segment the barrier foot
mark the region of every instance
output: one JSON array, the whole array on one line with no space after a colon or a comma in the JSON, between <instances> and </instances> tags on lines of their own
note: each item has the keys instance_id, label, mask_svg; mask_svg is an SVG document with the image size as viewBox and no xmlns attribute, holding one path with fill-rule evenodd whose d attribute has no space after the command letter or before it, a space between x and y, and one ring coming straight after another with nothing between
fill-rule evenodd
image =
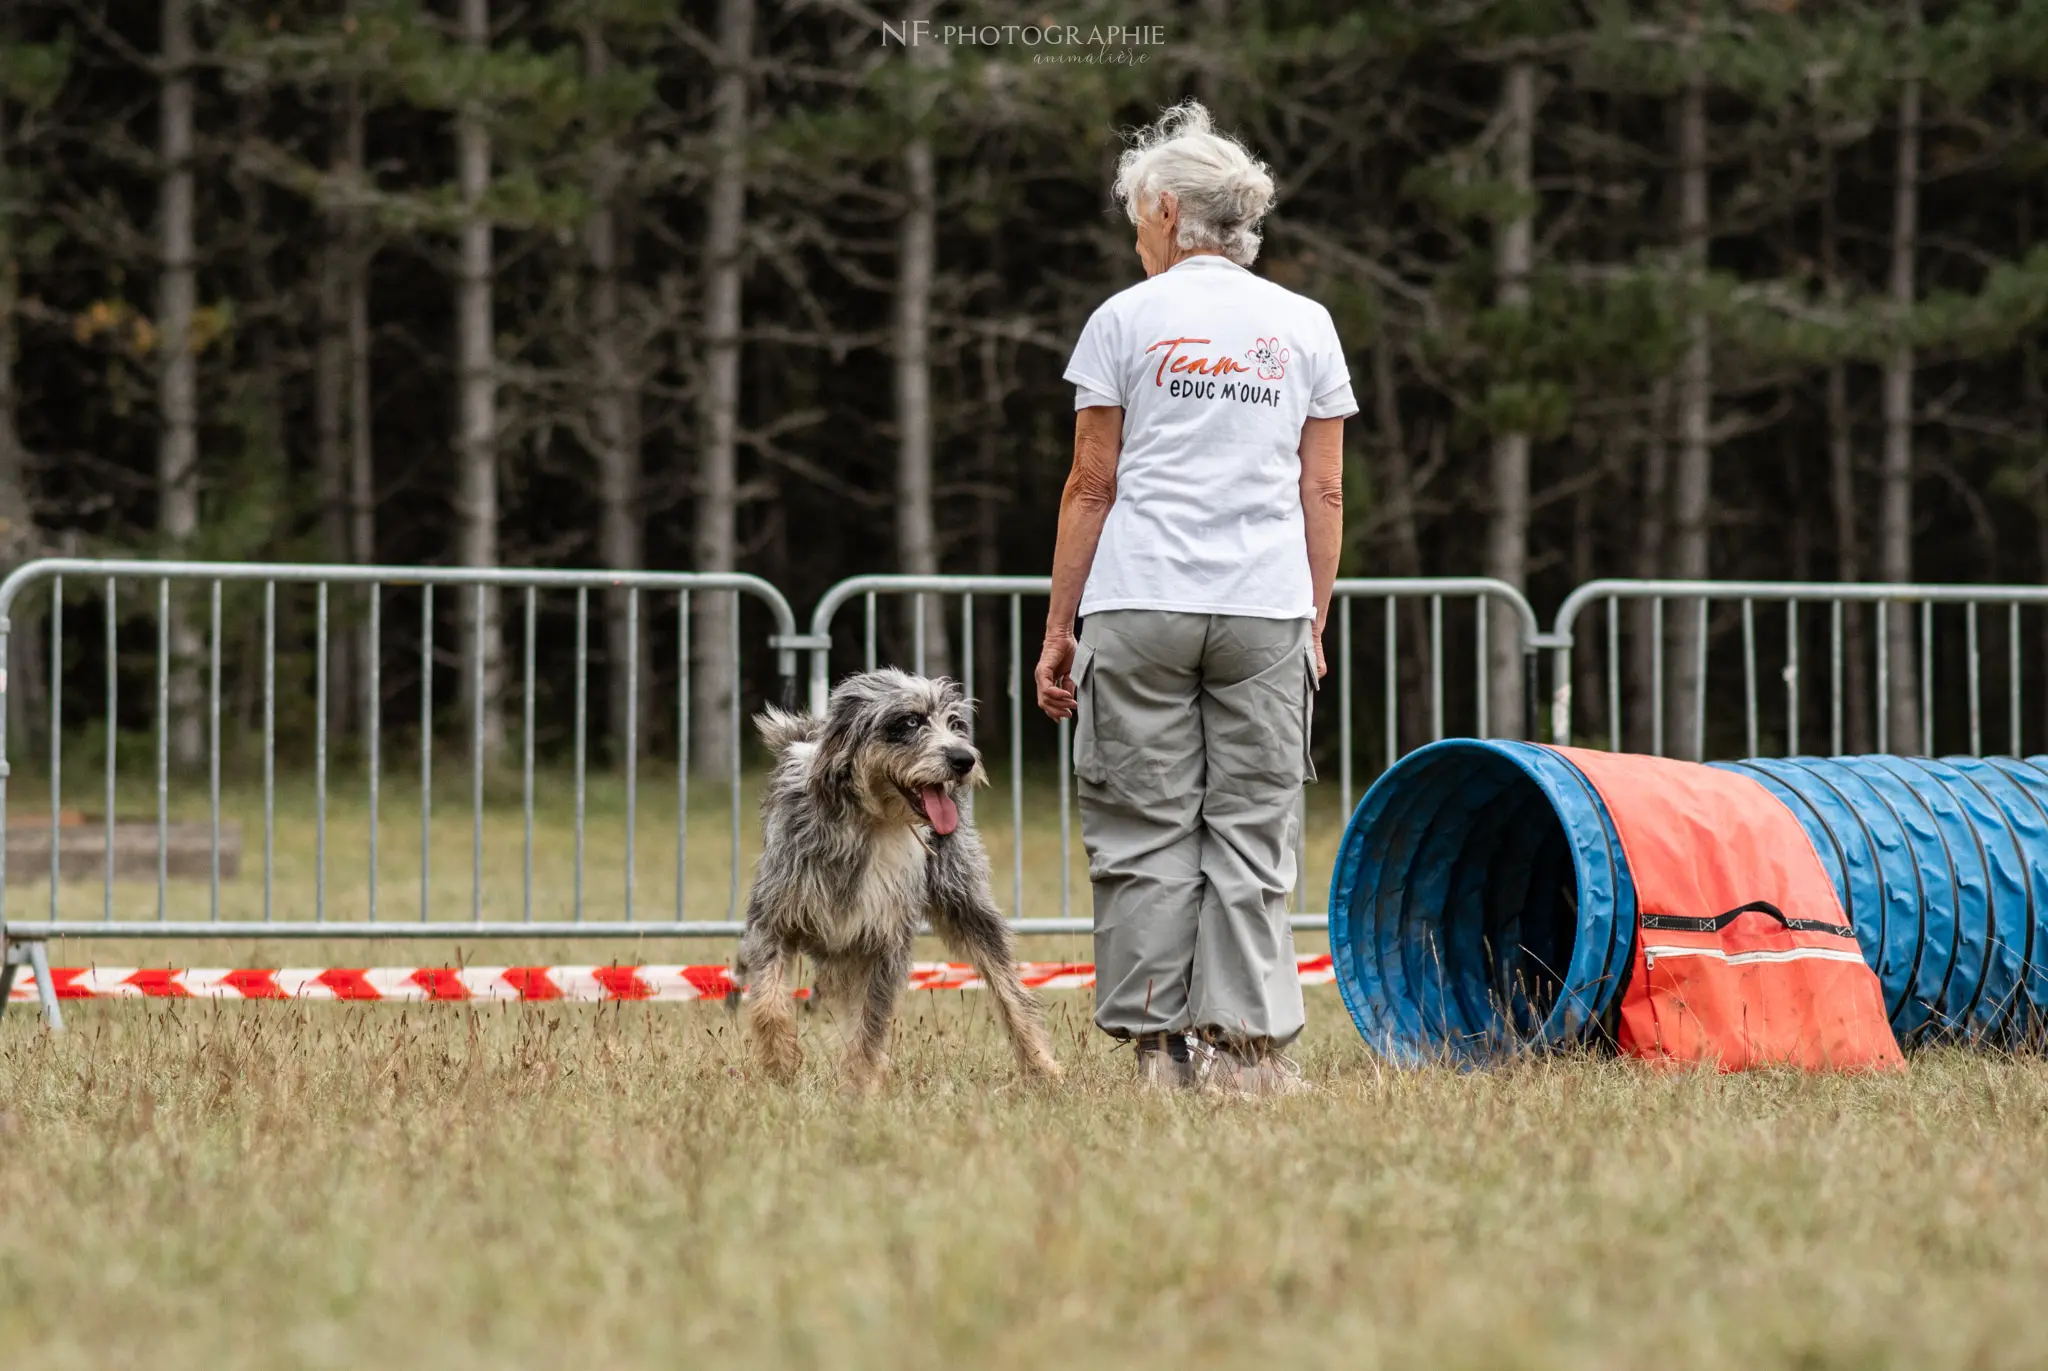
<instances>
[{"instance_id":1,"label":"barrier foot","mask_svg":"<svg viewBox=\"0 0 2048 1371\"><path fill-rule=\"evenodd\" d=\"M48 962L45 942L39 939L27 941L6 941L4 960L0 960L0 1014L4 1012L20 968L25 964L30 967L37 989L38 1000L46 1027L53 1032L64 1031L64 1023L53 977Z\"/></svg>"}]
</instances>

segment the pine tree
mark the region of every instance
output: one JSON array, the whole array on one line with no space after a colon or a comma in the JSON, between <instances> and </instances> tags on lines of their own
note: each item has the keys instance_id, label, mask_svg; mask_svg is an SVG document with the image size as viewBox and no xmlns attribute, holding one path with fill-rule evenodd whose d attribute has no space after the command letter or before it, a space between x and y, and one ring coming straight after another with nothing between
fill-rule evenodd
<instances>
[{"instance_id":1,"label":"pine tree","mask_svg":"<svg viewBox=\"0 0 2048 1371\"><path fill-rule=\"evenodd\" d=\"M42 258L51 249L51 235L39 227L37 209L44 188L24 157L46 134L46 117L66 82L71 61L68 43L28 43L18 38L13 18L0 18L0 564L10 567L44 551L29 454L21 434L16 369L19 348L17 326L23 263ZM45 703L36 607L25 600L14 609L14 632L10 639L15 687L7 692L9 733L19 748L33 739L29 721Z\"/></svg>"}]
</instances>

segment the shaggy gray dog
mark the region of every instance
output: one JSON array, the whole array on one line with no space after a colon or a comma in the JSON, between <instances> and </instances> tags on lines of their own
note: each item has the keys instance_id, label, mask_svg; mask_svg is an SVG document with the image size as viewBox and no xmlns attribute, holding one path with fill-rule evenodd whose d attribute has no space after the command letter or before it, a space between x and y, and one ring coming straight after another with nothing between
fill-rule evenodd
<instances>
[{"instance_id":1,"label":"shaggy gray dog","mask_svg":"<svg viewBox=\"0 0 2048 1371\"><path fill-rule=\"evenodd\" d=\"M895 1007L907 984L914 940L926 920L951 949L974 965L989 989L1026 1075L1058 1078L1036 1001L1018 980L1010 928L991 896L988 857L957 800L986 777L967 733L968 707L956 684L883 669L850 677L833 690L823 717L769 710L755 718L760 734L778 759L763 802L765 837L733 977L742 987L746 1035L756 1060L774 1079L790 1080L802 1060L789 983L794 956L812 958L823 1003L849 1025L844 1073L856 1088L873 1088L887 1071L886 1045Z\"/></svg>"}]
</instances>

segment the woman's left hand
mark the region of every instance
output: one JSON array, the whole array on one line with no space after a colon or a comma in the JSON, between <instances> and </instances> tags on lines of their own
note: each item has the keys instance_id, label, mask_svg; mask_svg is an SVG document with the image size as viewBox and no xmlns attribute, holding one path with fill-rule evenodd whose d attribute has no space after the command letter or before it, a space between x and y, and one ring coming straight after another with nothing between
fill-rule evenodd
<instances>
[{"instance_id":1,"label":"woman's left hand","mask_svg":"<svg viewBox=\"0 0 2048 1371\"><path fill-rule=\"evenodd\" d=\"M1040 661L1034 673L1039 707L1048 717L1056 721L1073 717L1076 707L1074 685L1069 676L1075 653L1075 641L1071 632L1049 629L1044 640Z\"/></svg>"},{"instance_id":2,"label":"woman's left hand","mask_svg":"<svg viewBox=\"0 0 2048 1371\"><path fill-rule=\"evenodd\" d=\"M1321 631L1317 630L1311 633L1316 674L1319 681L1327 675L1327 665Z\"/></svg>"}]
</instances>

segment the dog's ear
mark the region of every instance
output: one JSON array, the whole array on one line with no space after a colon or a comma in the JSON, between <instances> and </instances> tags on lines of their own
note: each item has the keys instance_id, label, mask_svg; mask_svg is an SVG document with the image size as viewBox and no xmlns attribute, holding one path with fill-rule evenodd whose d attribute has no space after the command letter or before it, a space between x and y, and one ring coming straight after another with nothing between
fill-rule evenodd
<instances>
[{"instance_id":1,"label":"dog's ear","mask_svg":"<svg viewBox=\"0 0 2048 1371\"><path fill-rule=\"evenodd\" d=\"M961 684L952 678L939 678L933 682L938 692L938 712L947 716L953 727L964 730L971 724L974 712L973 701L968 698Z\"/></svg>"},{"instance_id":2,"label":"dog's ear","mask_svg":"<svg viewBox=\"0 0 2048 1371\"><path fill-rule=\"evenodd\" d=\"M816 730L817 720L809 714L792 714L771 706L755 717L754 722L761 738L772 754L779 756L791 744L810 739Z\"/></svg>"},{"instance_id":3,"label":"dog's ear","mask_svg":"<svg viewBox=\"0 0 2048 1371\"><path fill-rule=\"evenodd\" d=\"M811 736L817 745L811 772L813 784L829 795L843 795L852 784L855 753L859 745L866 718L866 707L873 693L861 687L860 678L851 678L832 692L824 718L816 721Z\"/></svg>"}]
</instances>

